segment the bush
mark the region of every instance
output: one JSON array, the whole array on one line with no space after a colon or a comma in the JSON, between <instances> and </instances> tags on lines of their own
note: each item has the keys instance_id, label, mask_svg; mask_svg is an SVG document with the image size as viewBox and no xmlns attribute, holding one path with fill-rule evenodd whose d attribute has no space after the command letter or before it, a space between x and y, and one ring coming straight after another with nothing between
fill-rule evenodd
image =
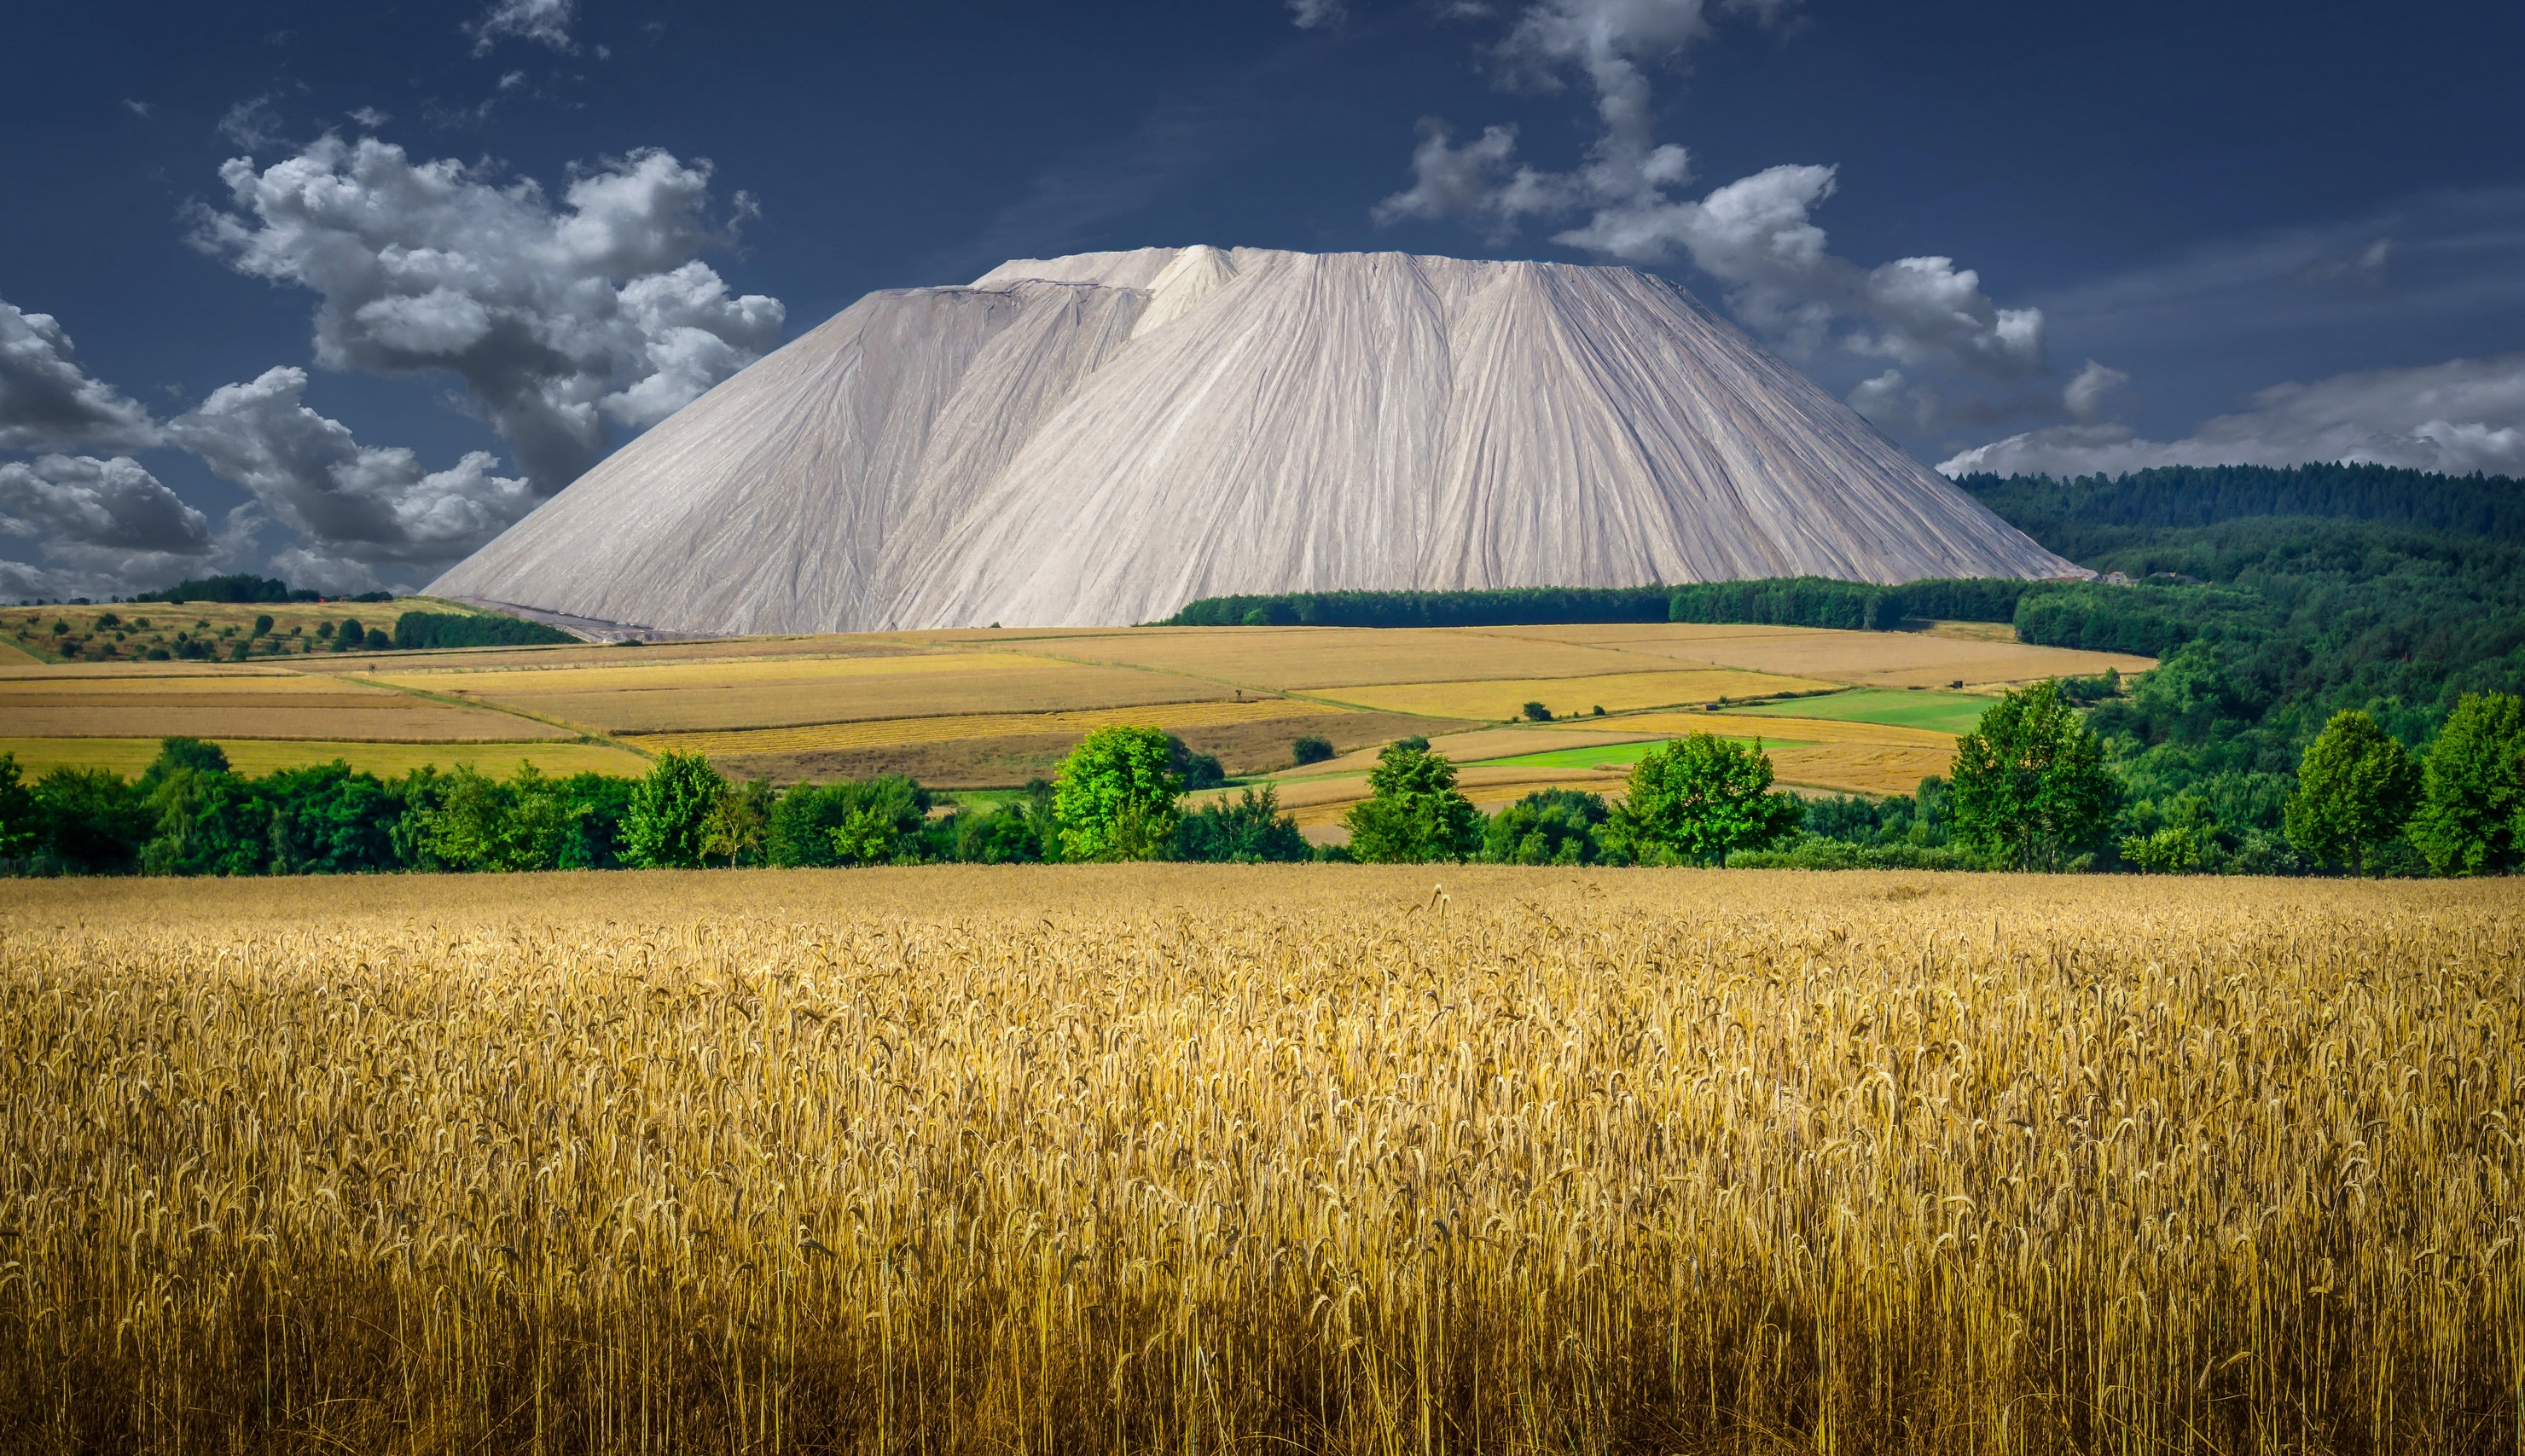
<instances>
[{"instance_id":1,"label":"bush","mask_svg":"<svg viewBox=\"0 0 2525 1456\"><path fill-rule=\"evenodd\" d=\"M1292 819L1279 810L1275 788L1266 785L1259 791L1247 788L1235 802L1219 800L1207 802L1178 819L1172 856L1179 860L1202 862L1273 862L1302 861L1312 857L1312 849Z\"/></svg>"},{"instance_id":2,"label":"bush","mask_svg":"<svg viewBox=\"0 0 2525 1456\"><path fill-rule=\"evenodd\" d=\"M1300 766L1329 760L1336 755L1335 748L1329 740L1320 736L1307 735L1295 739L1292 744L1292 762Z\"/></svg>"},{"instance_id":3,"label":"bush","mask_svg":"<svg viewBox=\"0 0 2525 1456\"><path fill-rule=\"evenodd\" d=\"M917 853L917 840L934 799L916 782L904 776L884 776L869 781L797 786L780 796L769 811L765 852L772 864L789 867L821 867L885 863Z\"/></svg>"},{"instance_id":4,"label":"bush","mask_svg":"<svg viewBox=\"0 0 2525 1456\"><path fill-rule=\"evenodd\" d=\"M1609 810L1602 797L1581 791L1556 788L1533 792L1492 816L1485 830L1482 858L1491 863L1574 865L1596 862L1599 856L1596 833L1609 817Z\"/></svg>"},{"instance_id":5,"label":"bush","mask_svg":"<svg viewBox=\"0 0 2525 1456\"><path fill-rule=\"evenodd\" d=\"M1168 735L1172 766L1182 791L1187 792L1217 788L1225 785L1226 777L1221 761L1214 755L1192 751L1173 735Z\"/></svg>"},{"instance_id":6,"label":"bush","mask_svg":"<svg viewBox=\"0 0 2525 1456\"><path fill-rule=\"evenodd\" d=\"M1901 844L1862 846L1809 835L1783 849L1735 850L1724 861L1730 869L1788 869L1820 870L1892 869L1939 871L1987 871L2005 868L2005 862L1980 852L1958 847Z\"/></svg>"},{"instance_id":7,"label":"bush","mask_svg":"<svg viewBox=\"0 0 2525 1456\"><path fill-rule=\"evenodd\" d=\"M1539 722L1553 721L1553 713L1545 704L1534 700L1521 704L1520 713L1525 720Z\"/></svg>"}]
</instances>

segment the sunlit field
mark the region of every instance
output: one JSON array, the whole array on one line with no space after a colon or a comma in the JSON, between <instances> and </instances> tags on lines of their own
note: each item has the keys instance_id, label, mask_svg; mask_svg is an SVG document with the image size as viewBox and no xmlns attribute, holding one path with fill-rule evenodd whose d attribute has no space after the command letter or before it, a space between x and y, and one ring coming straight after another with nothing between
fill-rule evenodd
<instances>
[{"instance_id":1,"label":"sunlit field","mask_svg":"<svg viewBox=\"0 0 2525 1456\"><path fill-rule=\"evenodd\" d=\"M2525 1226L2525 897L2510 883L2186 882L1943 875L1090 866L282 881L244 900L169 881L14 883L0 900L0 1450L24 1451L2517 1452Z\"/></svg>"}]
</instances>

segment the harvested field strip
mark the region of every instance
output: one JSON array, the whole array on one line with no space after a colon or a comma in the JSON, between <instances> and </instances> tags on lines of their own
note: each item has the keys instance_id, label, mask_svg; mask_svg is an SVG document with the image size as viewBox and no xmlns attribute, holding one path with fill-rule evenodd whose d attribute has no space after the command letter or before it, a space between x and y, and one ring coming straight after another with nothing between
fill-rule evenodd
<instances>
[{"instance_id":1,"label":"harvested field strip","mask_svg":"<svg viewBox=\"0 0 2525 1456\"><path fill-rule=\"evenodd\" d=\"M302 684L307 692L330 691L324 680L271 663L63 663L0 666L0 695L20 690L19 684L76 684L80 691L146 693L152 684L180 679L194 685L205 680L245 680L265 684L264 691L288 691L271 684Z\"/></svg>"},{"instance_id":2,"label":"harvested field strip","mask_svg":"<svg viewBox=\"0 0 2525 1456\"><path fill-rule=\"evenodd\" d=\"M491 774L506 776L520 762L531 761L549 775L591 771L631 777L646 772L650 762L638 753L605 745L525 741L421 744L347 741L217 738L235 771L252 776L341 759L357 770L392 777L425 765L449 770L462 760ZM160 750L155 738L0 738L0 752L12 753L30 778L54 767L104 768L132 778L148 766Z\"/></svg>"},{"instance_id":3,"label":"harvested field strip","mask_svg":"<svg viewBox=\"0 0 2525 1456\"><path fill-rule=\"evenodd\" d=\"M1952 752L1956 736L1931 729L1803 716L1791 712L1761 715L1733 708L1720 711L1637 713L1610 720L1605 726L1663 736L1682 736L1698 732L1744 739L1760 738L1766 745L1787 742L1858 744L1887 747L1906 747ZM1788 709L1816 700L1798 700L1780 706ZM1596 720L1586 720L1585 730L1595 730Z\"/></svg>"},{"instance_id":4,"label":"harvested field strip","mask_svg":"<svg viewBox=\"0 0 2525 1456\"><path fill-rule=\"evenodd\" d=\"M891 657L740 661L468 673L380 673L379 682L496 704L609 733L647 734L788 727L920 716L1076 710L1222 699L1231 695L1228 687L1137 669L1077 664L1011 654L943 652Z\"/></svg>"},{"instance_id":5,"label":"harvested field strip","mask_svg":"<svg viewBox=\"0 0 2525 1456\"><path fill-rule=\"evenodd\" d=\"M1589 677L1413 682L1328 691L1315 696L1360 706L1458 718L1514 719L1525 702L1541 702L1558 717L1576 717L1599 705L1613 711L1817 690L1831 685L1810 680L1733 670L1672 670L1632 672Z\"/></svg>"},{"instance_id":6,"label":"harvested field strip","mask_svg":"<svg viewBox=\"0 0 2525 1456\"><path fill-rule=\"evenodd\" d=\"M1659 665L1621 654L1502 637L1474 629L1237 628L1149 628L1108 636L1070 637L1006 645L1007 649L1067 659L1138 666L1271 690L1309 691L1408 682L1572 677L1653 669Z\"/></svg>"},{"instance_id":7,"label":"harvested field strip","mask_svg":"<svg viewBox=\"0 0 2525 1456\"><path fill-rule=\"evenodd\" d=\"M651 752L676 751L714 754L772 753L869 748L1044 734L1081 734L1099 727L1120 724L1176 729L1344 713L1344 709L1302 701L1273 699L1214 701L1030 713L943 715L734 731L635 735L623 740Z\"/></svg>"},{"instance_id":8,"label":"harvested field strip","mask_svg":"<svg viewBox=\"0 0 2525 1456\"><path fill-rule=\"evenodd\" d=\"M693 664L895 658L930 655L926 650L882 638L824 636L820 637L721 639L692 643L550 645L452 650L441 652L398 654L386 662L396 672L501 672L529 669L577 671ZM322 671L325 660L321 656L291 663Z\"/></svg>"},{"instance_id":9,"label":"harvested field strip","mask_svg":"<svg viewBox=\"0 0 2525 1456\"><path fill-rule=\"evenodd\" d=\"M1857 689L1822 697L1746 706L1736 711L1757 716L1785 716L1924 729L1952 736L1972 731L1994 701L1987 696L1918 690Z\"/></svg>"},{"instance_id":10,"label":"harvested field strip","mask_svg":"<svg viewBox=\"0 0 2525 1456\"><path fill-rule=\"evenodd\" d=\"M144 674L109 669L66 670L0 675L0 719L14 735L28 737L150 737L178 734L210 738L301 739L388 742L494 741L576 736L569 730L471 705L419 701L407 694L334 678L272 669L236 668L203 673Z\"/></svg>"},{"instance_id":11,"label":"harvested field strip","mask_svg":"<svg viewBox=\"0 0 2525 1456\"><path fill-rule=\"evenodd\" d=\"M1952 750L1839 744L1769 749L1777 784L1869 795L1906 795L1914 792L1923 778L1946 775L1953 765Z\"/></svg>"}]
</instances>

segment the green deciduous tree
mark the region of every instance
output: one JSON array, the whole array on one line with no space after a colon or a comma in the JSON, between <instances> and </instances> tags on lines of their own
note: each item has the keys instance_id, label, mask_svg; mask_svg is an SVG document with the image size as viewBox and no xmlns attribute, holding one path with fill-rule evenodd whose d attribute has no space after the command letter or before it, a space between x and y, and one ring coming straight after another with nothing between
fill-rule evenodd
<instances>
[{"instance_id":1,"label":"green deciduous tree","mask_svg":"<svg viewBox=\"0 0 2525 1456\"><path fill-rule=\"evenodd\" d=\"M759 777L740 784L727 785L706 815L702 833L704 858L720 857L731 867L742 861L757 862L767 836L769 818L777 797L768 779Z\"/></svg>"},{"instance_id":2,"label":"green deciduous tree","mask_svg":"<svg viewBox=\"0 0 2525 1456\"><path fill-rule=\"evenodd\" d=\"M1457 769L1445 755L1429 752L1425 740L1407 740L1387 746L1368 776L1372 797L1353 805L1343 820L1351 833L1350 853L1362 861L1416 863L1463 860L1479 850L1483 826L1481 813L1457 788Z\"/></svg>"},{"instance_id":3,"label":"green deciduous tree","mask_svg":"<svg viewBox=\"0 0 2525 1456\"><path fill-rule=\"evenodd\" d=\"M2096 845L2113 815L2119 792L2104 767L2102 744L2049 681L2008 693L1984 712L1975 730L1960 739L1949 777L1949 808L1956 840L2002 855L2025 870L2062 869Z\"/></svg>"},{"instance_id":4,"label":"green deciduous tree","mask_svg":"<svg viewBox=\"0 0 2525 1456\"><path fill-rule=\"evenodd\" d=\"M1649 751L1631 772L1623 801L1612 807L1599 838L1609 856L1644 864L1721 863L1732 850L1768 849L1795 833L1805 809L1793 796L1772 792L1773 768L1758 742L1748 746L1699 732Z\"/></svg>"},{"instance_id":5,"label":"green deciduous tree","mask_svg":"<svg viewBox=\"0 0 2525 1456\"><path fill-rule=\"evenodd\" d=\"M2285 829L2292 844L2324 864L2345 864L2363 876L2374 849L2400 835L2419 798L2421 770L2409 752L2363 711L2348 710L2334 715L2301 760L2297 792L2287 801Z\"/></svg>"},{"instance_id":6,"label":"green deciduous tree","mask_svg":"<svg viewBox=\"0 0 2525 1456\"><path fill-rule=\"evenodd\" d=\"M2525 861L2525 698L2505 693L2464 695L2439 734L2425 762L2418 806L2409 823L2407 833L2436 875L2508 874Z\"/></svg>"},{"instance_id":7,"label":"green deciduous tree","mask_svg":"<svg viewBox=\"0 0 2525 1456\"><path fill-rule=\"evenodd\" d=\"M727 782L702 755L669 752L662 755L634 789L623 834L625 862L642 867L696 867L703 863L704 826L710 813L727 788Z\"/></svg>"},{"instance_id":8,"label":"green deciduous tree","mask_svg":"<svg viewBox=\"0 0 2525 1456\"><path fill-rule=\"evenodd\" d=\"M1064 759L1055 783L1055 804L1063 858L1072 860L1131 860L1163 857L1171 845L1177 822L1176 801L1183 786L1173 767L1174 744L1163 731L1152 728L1116 726L1096 729Z\"/></svg>"}]
</instances>

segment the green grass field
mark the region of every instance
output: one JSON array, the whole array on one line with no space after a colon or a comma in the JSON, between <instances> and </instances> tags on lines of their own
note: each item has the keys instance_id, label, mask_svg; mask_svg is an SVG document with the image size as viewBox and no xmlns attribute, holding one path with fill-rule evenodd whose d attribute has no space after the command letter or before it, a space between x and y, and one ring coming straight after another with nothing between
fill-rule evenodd
<instances>
[{"instance_id":1,"label":"green grass field","mask_svg":"<svg viewBox=\"0 0 2525 1456\"><path fill-rule=\"evenodd\" d=\"M1925 690L1857 689L1827 696L1803 698L1730 709L1737 713L1787 716L1918 728L1956 734L1971 732L1994 700L1986 696Z\"/></svg>"}]
</instances>

